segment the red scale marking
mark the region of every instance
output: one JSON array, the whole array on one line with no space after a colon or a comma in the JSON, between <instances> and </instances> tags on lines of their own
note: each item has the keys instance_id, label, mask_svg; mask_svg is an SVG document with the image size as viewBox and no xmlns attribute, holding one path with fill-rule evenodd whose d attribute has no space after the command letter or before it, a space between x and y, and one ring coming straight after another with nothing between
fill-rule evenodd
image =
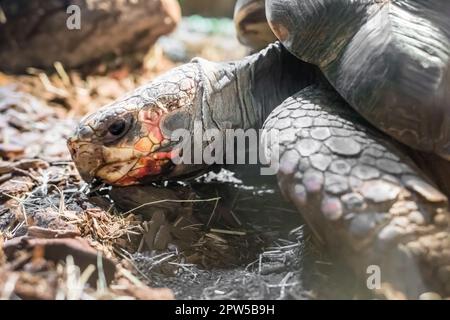
<instances>
[{"instance_id":1,"label":"red scale marking","mask_svg":"<svg viewBox=\"0 0 450 320\"><path fill-rule=\"evenodd\" d=\"M128 174L114 183L117 185L124 186L138 184L140 179L149 176L157 175L162 173L164 165L171 160L174 154L174 150L170 152L158 152L145 157L140 158L138 162L137 168L134 169L127 173ZM157 140L160 145L164 138L159 126L162 116L163 116L162 111L157 111L153 109L152 110L142 111L139 115L139 119L145 126L148 132L148 136L151 141Z\"/></svg>"},{"instance_id":2,"label":"red scale marking","mask_svg":"<svg viewBox=\"0 0 450 320\"><path fill-rule=\"evenodd\" d=\"M157 111L154 109L150 110L146 110L141 112L139 117L142 123L144 123L146 127L148 132L148 136L152 136L152 138L157 140L158 144L162 142L164 138L161 132L159 124L163 115L161 111Z\"/></svg>"}]
</instances>

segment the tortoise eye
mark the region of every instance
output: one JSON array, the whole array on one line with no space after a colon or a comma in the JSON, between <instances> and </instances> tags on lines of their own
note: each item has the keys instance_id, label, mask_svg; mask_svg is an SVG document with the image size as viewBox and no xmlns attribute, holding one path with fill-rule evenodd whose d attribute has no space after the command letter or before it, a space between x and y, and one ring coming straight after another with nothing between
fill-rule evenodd
<instances>
[{"instance_id":1,"label":"tortoise eye","mask_svg":"<svg viewBox=\"0 0 450 320\"><path fill-rule=\"evenodd\" d=\"M120 119L115 121L108 127L108 132L113 135L116 136L123 134L126 128L126 124L125 120Z\"/></svg>"},{"instance_id":2,"label":"tortoise eye","mask_svg":"<svg viewBox=\"0 0 450 320\"><path fill-rule=\"evenodd\" d=\"M133 114L127 113L118 114L116 113L109 114L103 117L103 119L99 122L97 127L99 132L103 143L107 144L111 144L117 141L126 135L127 133L132 127L134 123Z\"/></svg>"}]
</instances>

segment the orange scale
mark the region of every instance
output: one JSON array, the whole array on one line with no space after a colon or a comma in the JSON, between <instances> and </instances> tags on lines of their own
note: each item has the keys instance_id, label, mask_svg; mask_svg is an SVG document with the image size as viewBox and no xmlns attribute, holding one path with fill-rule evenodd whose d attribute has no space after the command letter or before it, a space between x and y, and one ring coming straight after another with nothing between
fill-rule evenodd
<instances>
[{"instance_id":1,"label":"orange scale","mask_svg":"<svg viewBox=\"0 0 450 320\"><path fill-rule=\"evenodd\" d=\"M153 144L148 137L146 137L141 139L134 145L134 149L138 151L143 153L147 153L151 152L152 148L153 148Z\"/></svg>"},{"instance_id":2,"label":"orange scale","mask_svg":"<svg viewBox=\"0 0 450 320\"><path fill-rule=\"evenodd\" d=\"M160 127L151 127L153 128L149 128L148 138L155 144L160 144L164 139L164 138L159 128Z\"/></svg>"}]
</instances>

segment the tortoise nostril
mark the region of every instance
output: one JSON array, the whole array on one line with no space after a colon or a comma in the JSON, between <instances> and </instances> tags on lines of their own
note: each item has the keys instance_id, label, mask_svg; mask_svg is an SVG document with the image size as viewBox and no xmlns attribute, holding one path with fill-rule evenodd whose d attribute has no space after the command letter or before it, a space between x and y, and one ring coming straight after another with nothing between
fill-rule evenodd
<instances>
[{"instance_id":1,"label":"tortoise nostril","mask_svg":"<svg viewBox=\"0 0 450 320\"><path fill-rule=\"evenodd\" d=\"M94 133L92 129L88 126L84 126L80 128L79 127L78 133L78 137L81 139L89 139Z\"/></svg>"}]
</instances>

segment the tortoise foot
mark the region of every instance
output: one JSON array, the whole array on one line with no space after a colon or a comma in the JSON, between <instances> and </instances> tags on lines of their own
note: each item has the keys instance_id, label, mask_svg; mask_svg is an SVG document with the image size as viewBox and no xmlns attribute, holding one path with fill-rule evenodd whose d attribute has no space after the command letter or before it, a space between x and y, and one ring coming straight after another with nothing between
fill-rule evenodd
<instances>
[{"instance_id":1,"label":"tortoise foot","mask_svg":"<svg viewBox=\"0 0 450 320\"><path fill-rule=\"evenodd\" d=\"M367 283L369 289L375 289L379 292L388 287L401 294L395 296L416 299L425 293L436 292L444 296L450 295L450 244L448 200L395 142L372 127L356 114L333 92L321 87L312 86L305 89L287 100L271 114L265 124L265 130L278 129L279 133L280 164L278 178L280 186L285 196L294 203L317 238L334 253L344 258ZM372 272L379 273L377 281L370 284ZM274 144L268 147L271 152L275 151Z\"/></svg>"}]
</instances>

